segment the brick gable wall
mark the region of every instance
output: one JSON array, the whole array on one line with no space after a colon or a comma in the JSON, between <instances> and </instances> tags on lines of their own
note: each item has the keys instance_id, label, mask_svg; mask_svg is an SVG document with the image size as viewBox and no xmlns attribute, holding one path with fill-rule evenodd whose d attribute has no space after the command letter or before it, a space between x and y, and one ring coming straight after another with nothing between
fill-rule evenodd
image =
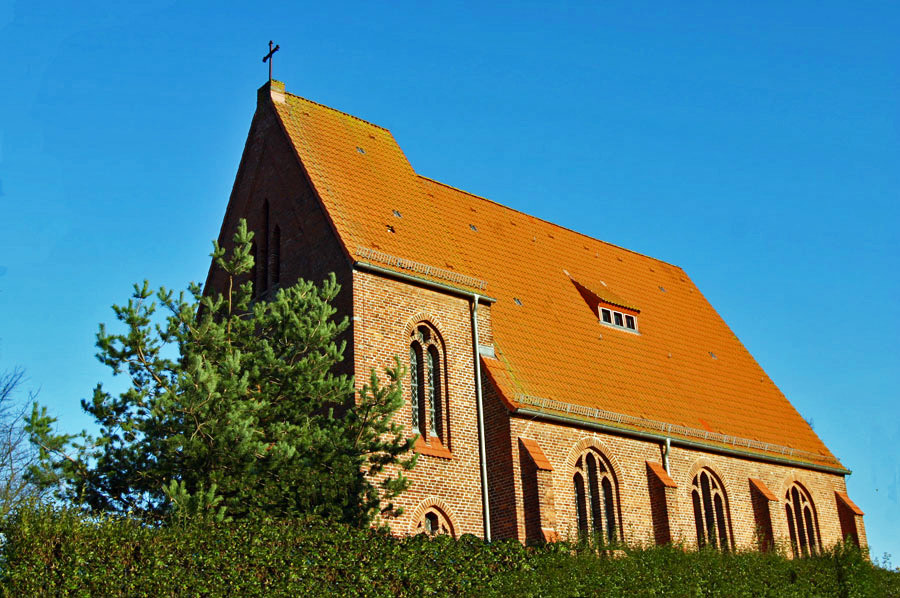
<instances>
[{"instance_id":1,"label":"brick gable wall","mask_svg":"<svg viewBox=\"0 0 900 598\"><path fill-rule=\"evenodd\" d=\"M280 123L267 99L261 102L255 113L219 237L219 243L228 250L233 247L232 237L241 217L247 220L249 230L254 231L254 241L271 255L272 233L276 225L280 227L280 286L288 287L301 278L319 283L331 273L335 274L342 291L334 302L340 316L352 314L352 285L351 266L305 173L298 163L292 147L282 132ZM352 374L353 349L352 325L341 339L347 342L344 373ZM207 285L211 288L224 288L224 278L220 272L211 269ZM269 239L266 238L266 201L269 208Z\"/></svg>"}]
</instances>

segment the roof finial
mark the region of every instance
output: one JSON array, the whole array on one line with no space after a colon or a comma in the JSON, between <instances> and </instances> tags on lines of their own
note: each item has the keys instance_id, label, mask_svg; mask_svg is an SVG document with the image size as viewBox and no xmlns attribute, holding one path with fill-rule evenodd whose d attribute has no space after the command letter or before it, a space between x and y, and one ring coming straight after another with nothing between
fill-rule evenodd
<instances>
[{"instance_id":1,"label":"roof finial","mask_svg":"<svg viewBox=\"0 0 900 598\"><path fill-rule=\"evenodd\" d=\"M268 62L269 70L269 81L272 82L272 58L275 52L276 52L280 49L280 45L275 45L273 49L273 42L271 39L269 42L269 51L267 55L262 58L263 63Z\"/></svg>"}]
</instances>

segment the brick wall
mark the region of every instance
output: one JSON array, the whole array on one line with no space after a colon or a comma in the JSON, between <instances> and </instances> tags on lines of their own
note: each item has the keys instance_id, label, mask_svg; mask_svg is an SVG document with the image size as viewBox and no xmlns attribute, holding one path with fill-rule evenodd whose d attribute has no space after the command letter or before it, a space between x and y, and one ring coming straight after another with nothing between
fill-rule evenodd
<instances>
[{"instance_id":1,"label":"brick wall","mask_svg":"<svg viewBox=\"0 0 900 598\"><path fill-rule=\"evenodd\" d=\"M670 474L677 485L674 503L667 506L657 481L646 465L647 461L662 462L662 445L648 441L603 433L595 433L574 427L538 420L512 416L510 420L511 435L509 445L514 464L520 463L518 436L535 438L553 466L558 531L564 537L576 534L576 508L572 480L574 461L589 446L605 454L613 467L617 481L621 531L628 542L650 544L658 542L661 530L654 528L654 522L661 522L661 509L665 509L671 540L696 543L696 535L691 493L692 478L703 466L711 469L723 483L728 503L726 513L734 545L739 548L759 548L757 532L761 507L748 478L760 479L780 501L770 504L771 522L775 542L790 547L783 497L795 481L807 489L814 503L822 545L827 547L843 539L837 492L845 492L845 478L840 475L722 455L673 446L669 454ZM527 494L522 487L522 474L516 466L515 495L518 526L517 537L526 538L523 522L527 519Z\"/></svg>"},{"instance_id":2,"label":"brick wall","mask_svg":"<svg viewBox=\"0 0 900 598\"><path fill-rule=\"evenodd\" d=\"M355 271L353 305L356 352L355 368L358 380L364 380L372 368L379 372L392 365L395 354L408 368L411 333L418 322L427 321L439 332L443 343L446 365L444 386L448 402L449 439L444 443L450 452L449 457L421 454L416 467L407 473L411 486L395 503L406 511L400 518L387 522L396 533L407 533L414 529L425 502L434 503L450 518L457 536L466 532L483 536L482 511L470 304L468 300L361 271ZM406 425L412 434L409 376L403 383L405 404L396 417ZM491 337L489 307L481 304L479 322L482 341Z\"/></svg>"}]
</instances>

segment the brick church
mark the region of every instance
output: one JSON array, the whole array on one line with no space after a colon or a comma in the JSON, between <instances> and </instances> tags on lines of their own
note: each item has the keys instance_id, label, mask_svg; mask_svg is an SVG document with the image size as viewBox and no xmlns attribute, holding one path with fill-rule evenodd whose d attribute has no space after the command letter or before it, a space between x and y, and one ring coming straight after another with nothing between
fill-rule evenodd
<instances>
[{"instance_id":1,"label":"brick church","mask_svg":"<svg viewBox=\"0 0 900 598\"><path fill-rule=\"evenodd\" d=\"M412 485L396 502L405 512L388 523L397 534L425 532L542 541L588 533L634 543L682 542L729 549L785 547L799 557L849 538L865 547L863 513L846 494L845 476L849 474L765 373L681 268L583 235L417 174L388 129L285 92L284 84L273 80L262 88L219 238L226 247L240 217L255 231L258 288L270 290L302 278L318 281L333 271L343 288L335 306L349 318L347 369L363 381L373 367L381 373L398 355L410 371L403 383L404 405L397 415L417 438L418 465L408 474Z\"/></svg>"}]
</instances>

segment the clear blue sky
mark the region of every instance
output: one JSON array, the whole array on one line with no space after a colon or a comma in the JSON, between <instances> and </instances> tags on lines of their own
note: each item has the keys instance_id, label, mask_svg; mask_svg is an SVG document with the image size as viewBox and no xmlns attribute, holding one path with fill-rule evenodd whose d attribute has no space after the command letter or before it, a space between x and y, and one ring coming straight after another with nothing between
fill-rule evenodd
<instances>
[{"instance_id":1,"label":"clear blue sky","mask_svg":"<svg viewBox=\"0 0 900 598\"><path fill-rule=\"evenodd\" d=\"M258 3L252 8L219 2L0 2L0 371L19 365L67 431L91 426L78 404L109 373L93 358L96 326L113 320L109 305L126 300L132 282L144 279L177 288L206 276L210 240L217 235L266 66L260 61L270 38L281 44L274 70L290 91L390 128L418 172L579 231L682 266L819 435L851 470L849 493L865 512L871 549L900 561L900 275L900 35L900 10L896 3L825 2L645 3L638 2L422 3Z\"/></svg>"}]
</instances>

